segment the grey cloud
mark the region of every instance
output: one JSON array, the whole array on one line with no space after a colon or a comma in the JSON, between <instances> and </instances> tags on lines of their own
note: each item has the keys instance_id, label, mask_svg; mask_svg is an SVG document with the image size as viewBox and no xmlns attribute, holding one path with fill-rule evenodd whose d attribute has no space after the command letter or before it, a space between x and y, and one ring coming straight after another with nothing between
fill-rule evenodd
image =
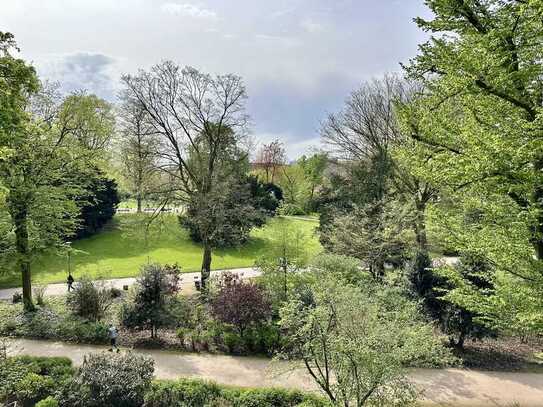
<instances>
[{"instance_id":1,"label":"grey cloud","mask_svg":"<svg viewBox=\"0 0 543 407\"><path fill-rule=\"evenodd\" d=\"M60 82L62 89L66 93L77 90L86 90L99 96L109 100L113 100L115 96L115 90L117 78L114 74L115 59L104 54L80 52L74 54L52 57L46 62L38 66L40 75L48 79Z\"/></svg>"}]
</instances>

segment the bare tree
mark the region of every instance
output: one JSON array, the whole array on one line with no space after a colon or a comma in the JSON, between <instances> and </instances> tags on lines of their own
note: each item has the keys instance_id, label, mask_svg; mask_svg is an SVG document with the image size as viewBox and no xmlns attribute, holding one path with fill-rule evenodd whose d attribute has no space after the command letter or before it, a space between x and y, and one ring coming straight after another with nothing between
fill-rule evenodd
<instances>
[{"instance_id":1,"label":"bare tree","mask_svg":"<svg viewBox=\"0 0 543 407\"><path fill-rule=\"evenodd\" d=\"M380 79L376 79L363 85L349 96L343 109L338 114L330 114L321 129L321 136L330 153L343 161L361 163L377 163L375 177L375 198L382 201L387 191L387 184L392 184L412 205L415 213L413 224L419 250L427 252L427 243L425 223L425 212L427 204L436 196L437 190L422 179L413 176L403 164L393 159L391 153L392 147L411 142L399 126L397 114L398 107L406 104L422 91L420 84L413 82L409 82L397 75L387 75ZM414 126L409 132L417 131Z\"/></svg>"},{"instance_id":2,"label":"bare tree","mask_svg":"<svg viewBox=\"0 0 543 407\"><path fill-rule=\"evenodd\" d=\"M286 161L286 154L284 144L278 140L275 140L268 144L263 144L257 153L256 162L257 166L263 169L265 173L267 183L274 182L276 175L281 167L285 165Z\"/></svg>"},{"instance_id":3,"label":"bare tree","mask_svg":"<svg viewBox=\"0 0 543 407\"><path fill-rule=\"evenodd\" d=\"M139 101L133 98L126 92L122 92L120 98L122 102L119 111L120 137L120 148L121 162L123 170L123 175L128 182L130 189L136 200L137 204L137 212L141 214L142 208L142 200L152 192L152 185L157 173L157 151L156 144L157 142L156 131L145 109Z\"/></svg>"},{"instance_id":4,"label":"bare tree","mask_svg":"<svg viewBox=\"0 0 543 407\"><path fill-rule=\"evenodd\" d=\"M406 82L396 75L386 75L380 80L376 79L363 84L361 88L351 93L346 101L344 109L336 114L330 114L321 129L322 140L332 154L342 159L351 160L364 160L369 159L377 155L388 156L389 149L393 142L401 138L395 115L395 104L406 100L409 92Z\"/></svg>"},{"instance_id":5,"label":"bare tree","mask_svg":"<svg viewBox=\"0 0 543 407\"><path fill-rule=\"evenodd\" d=\"M182 68L169 60L153 67L148 71L140 70L137 75L123 75L122 80L130 97L138 101L148 116L158 136L158 168L167 174L170 183L167 198L189 203L193 202L208 202L201 207L211 207L209 199L221 199L219 194L214 194L214 187L220 182L219 175L222 160L227 156L224 152L233 145L239 145L246 139L246 129L248 118L245 112L246 91L241 78L231 74L213 76L201 73L192 67ZM212 257L212 232L206 227L199 230L204 250L201 271L201 278L203 287L209 277Z\"/></svg>"}]
</instances>

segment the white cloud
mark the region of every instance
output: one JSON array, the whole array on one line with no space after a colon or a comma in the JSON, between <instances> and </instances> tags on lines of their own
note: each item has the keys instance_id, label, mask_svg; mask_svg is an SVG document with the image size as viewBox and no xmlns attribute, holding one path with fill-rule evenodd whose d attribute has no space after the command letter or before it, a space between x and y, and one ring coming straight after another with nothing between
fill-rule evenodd
<instances>
[{"instance_id":1,"label":"white cloud","mask_svg":"<svg viewBox=\"0 0 543 407\"><path fill-rule=\"evenodd\" d=\"M165 12L170 14L190 17L194 18L211 19L215 19L218 17L216 12L205 8L199 7L195 5L186 3L181 4L179 3L166 3L161 6L161 10Z\"/></svg>"},{"instance_id":2,"label":"white cloud","mask_svg":"<svg viewBox=\"0 0 543 407\"><path fill-rule=\"evenodd\" d=\"M300 23L300 27L307 32L312 34L317 33L319 33L325 31L325 29L324 25L313 20L309 18L304 18Z\"/></svg>"}]
</instances>

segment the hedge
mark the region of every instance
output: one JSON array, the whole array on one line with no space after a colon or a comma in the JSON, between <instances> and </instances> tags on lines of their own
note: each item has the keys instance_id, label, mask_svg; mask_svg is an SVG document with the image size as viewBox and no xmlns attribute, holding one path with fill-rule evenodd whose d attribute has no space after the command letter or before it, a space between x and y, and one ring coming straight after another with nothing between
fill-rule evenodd
<instances>
[{"instance_id":1,"label":"hedge","mask_svg":"<svg viewBox=\"0 0 543 407\"><path fill-rule=\"evenodd\" d=\"M299 391L275 388L241 388L221 386L216 383L193 379L181 379L176 381L154 381L150 389L145 396L144 407L205 407L218 405L232 407L293 407L297 406L312 407L321 407L328 406L324 399L315 395Z\"/></svg>"}]
</instances>

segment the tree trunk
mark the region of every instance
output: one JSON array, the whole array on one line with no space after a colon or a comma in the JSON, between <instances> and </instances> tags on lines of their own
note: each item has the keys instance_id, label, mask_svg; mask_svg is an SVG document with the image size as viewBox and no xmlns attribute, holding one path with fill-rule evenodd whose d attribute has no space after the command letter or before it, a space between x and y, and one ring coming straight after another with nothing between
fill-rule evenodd
<instances>
[{"instance_id":1,"label":"tree trunk","mask_svg":"<svg viewBox=\"0 0 543 407\"><path fill-rule=\"evenodd\" d=\"M17 255L17 268L20 270L22 278L23 296L24 306L25 310L30 311L34 310L34 305L32 299L31 275L29 245L28 237L27 216L28 214L26 206L17 205L16 209L11 213L15 227L15 239Z\"/></svg>"},{"instance_id":2,"label":"tree trunk","mask_svg":"<svg viewBox=\"0 0 543 407\"><path fill-rule=\"evenodd\" d=\"M138 194L136 199L137 201L137 213L141 213L142 211L142 198L140 194Z\"/></svg>"},{"instance_id":3,"label":"tree trunk","mask_svg":"<svg viewBox=\"0 0 543 407\"><path fill-rule=\"evenodd\" d=\"M417 201L416 206L416 217L414 225L414 230L416 237L416 241L418 248L419 252L426 253L428 250L426 229L425 220L425 204Z\"/></svg>"},{"instance_id":4,"label":"tree trunk","mask_svg":"<svg viewBox=\"0 0 543 407\"><path fill-rule=\"evenodd\" d=\"M204 250L201 271L201 287L203 291L206 287L206 282L210 276L212 256L212 250L211 246L207 240L204 240Z\"/></svg>"},{"instance_id":5,"label":"tree trunk","mask_svg":"<svg viewBox=\"0 0 543 407\"><path fill-rule=\"evenodd\" d=\"M533 227L532 235L533 235L532 241L535 251L537 260L543 260L543 185L537 185L533 193L533 201L538 211L537 219L537 223ZM543 169L543 158L536 161L534 166L537 173L539 174Z\"/></svg>"}]
</instances>

